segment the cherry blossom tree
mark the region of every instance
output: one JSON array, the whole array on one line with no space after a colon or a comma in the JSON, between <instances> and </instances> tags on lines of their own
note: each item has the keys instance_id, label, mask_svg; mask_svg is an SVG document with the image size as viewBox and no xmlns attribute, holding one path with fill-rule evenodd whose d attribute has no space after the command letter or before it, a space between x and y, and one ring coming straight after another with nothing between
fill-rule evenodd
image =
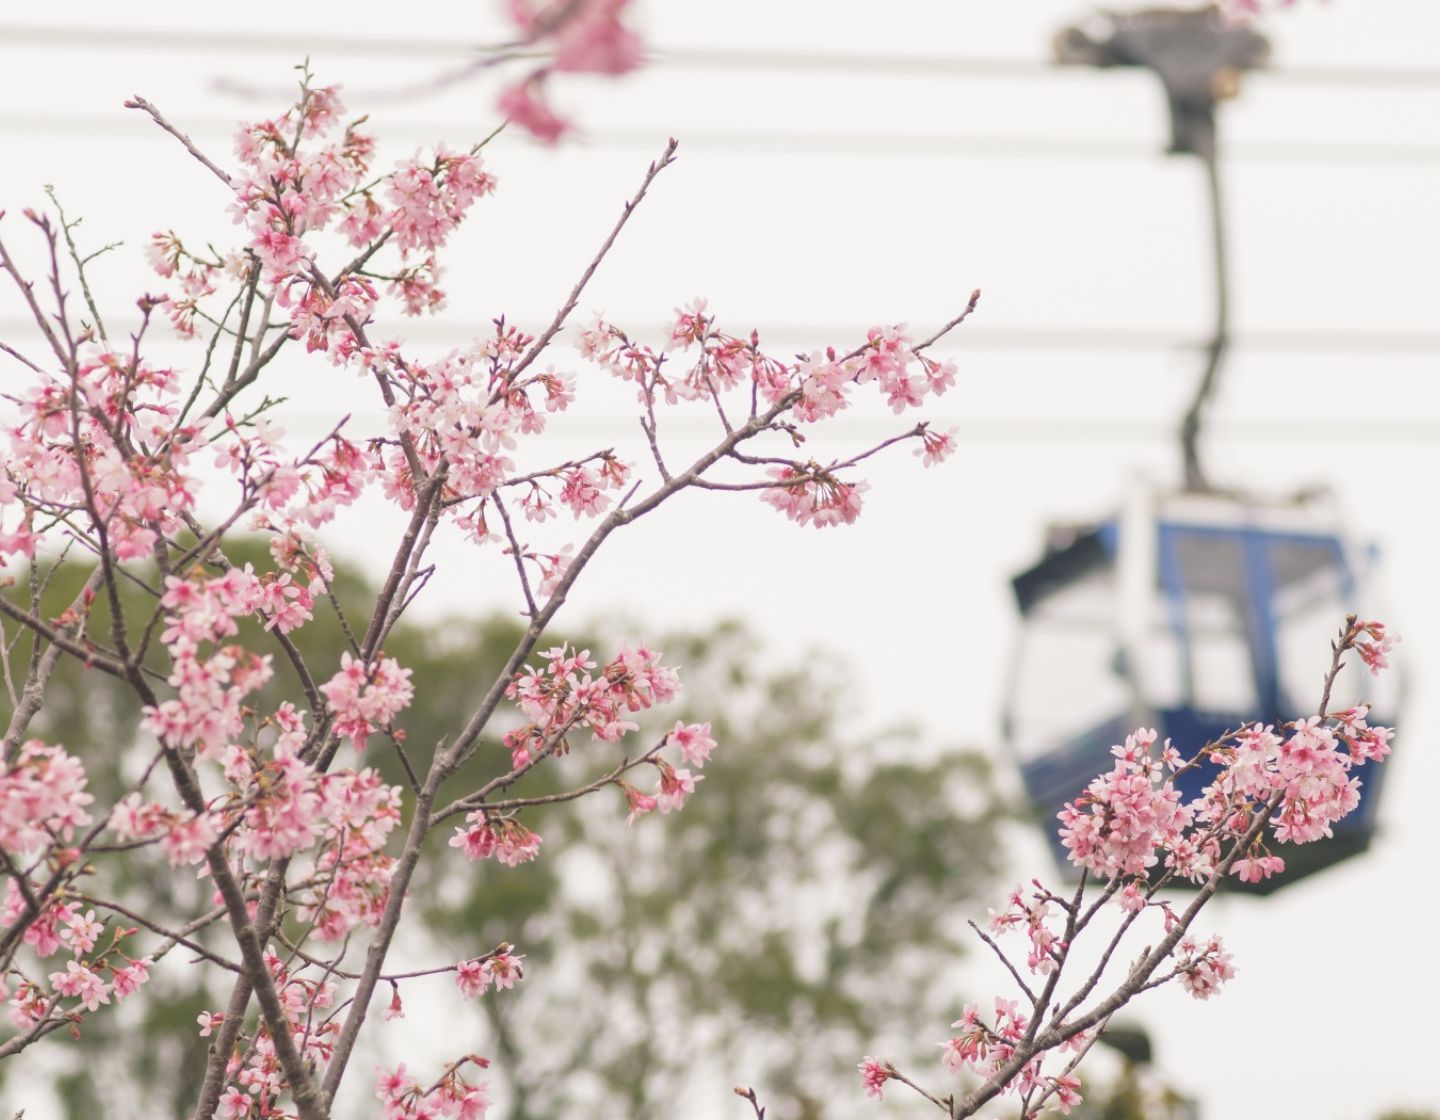
<instances>
[{"instance_id":1,"label":"cherry blossom tree","mask_svg":"<svg viewBox=\"0 0 1440 1120\"><path fill-rule=\"evenodd\" d=\"M8 643L4 666L11 705L0 782L0 866L6 880L0 964L13 1027L0 1052L10 1059L132 997L177 949L228 979L229 996L196 1024L207 1067L193 1117L329 1118L364 1029L402 1010L406 984L448 974L460 1000L513 998L526 955L506 939L449 962L396 960L397 937L422 860L495 861L523 876L546 842L527 822L536 806L603 794L634 827L657 827L697 795L716 744L711 723L680 721L640 742L638 715L676 700L681 678L658 651L636 642L597 653L544 641L569 592L610 538L688 491L749 492L800 525L822 529L854 522L865 500L864 461L905 442L930 467L953 450L953 436L907 420L888 439L823 462L802 454L807 431L875 391L898 417L954 386L956 368L930 351L976 310L978 292L928 336L887 324L848 344L789 359L765 350L757 333L724 329L702 299L680 308L658 349L602 319L578 329L580 358L632 387L649 461L582 446L547 462L534 437L579 398L578 378L549 364L591 278L678 149L673 140L651 165L552 320L534 336L502 317L468 346L434 358L383 336L386 316L429 314L444 303L442 256L466 215L498 187L479 142L377 167L375 137L306 71L292 107L241 127L229 169L141 96L131 100L227 189L239 236L228 250L186 231L155 234L149 256L165 290L143 296L123 337L102 322L68 218L30 210L0 226L0 264L34 323L36 339L0 343L17 373L0 494L0 558L25 566L0 608L29 644ZM1393 640L1380 623L1350 619L1341 632L1316 719L1288 728L1248 727L1188 755L1139 731L1062 818L1082 883L1073 893L1018 889L991 927L1027 936L1024 970L1000 951L1023 997L966 1009L941 1053L949 1070L979 1078L971 1091L931 1091L880 1058L861 1063L864 1087L877 1097L892 1080L915 1088L950 1116L965 1116L1008 1091L1026 1115L1078 1100L1077 1064L1114 1012L1145 990L1172 981L1207 999L1235 972L1220 937L1192 934L1193 920L1226 878L1273 875L1281 859L1266 845L1315 840L1359 798L1353 764L1387 754L1389 731L1367 726L1363 707L1329 712L1329 686L1352 651L1379 669ZM426 557L438 533L456 533L507 558L525 630L467 715L421 758L406 738L403 716L427 688L386 646L433 571ZM570 127L546 99L556 74L631 70L641 54L621 0L512 1L519 57L547 56L501 94L500 109L513 124L553 143ZM112 804L96 801L86 771L106 743L54 743L30 734L62 657L132 692L147 753ZM302 347L324 374L382 401L387 423L366 431L338 411L325 437L305 447L288 440L271 415L276 359ZM404 513L384 581L361 616L340 609L322 533L344 508L373 493ZM484 1055L454 1054L384 1071L374 1089L386 1118L483 1117L490 1103ZM106 883L134 866L202 881L205 905L171 913L131 911ZM1070 948L1108 905L1126 914L1097 971L1074 978ZM711 416L714 443L687 464L667 447L665 419L676 408ZM39 608L56 568L79 555L95 563L79 594L56 615ZM525 778L571 752L588 761L586 779L558 792L532 793ZM167 369L148 357L157 318L194 344L192 365ZM1106 965L1147 915L1162 927L1117 984L1105 984ZM339 628L346 648L329 664L304 657L293 635L322 624ZM1219 770L1199 803L1182 803L1172 776L1207 763ZM236 563L228 546L241 529L269 538L269 563ZM1202 884L1182 912L1155 894L1176 876ZM292 679L304 701L266 704L264 688L279 673ZM383 754L398 759L406 780L390 785L372 763ZM11 251L22 234L40 245L38 272Z\"/></svg>"}]
</instances>

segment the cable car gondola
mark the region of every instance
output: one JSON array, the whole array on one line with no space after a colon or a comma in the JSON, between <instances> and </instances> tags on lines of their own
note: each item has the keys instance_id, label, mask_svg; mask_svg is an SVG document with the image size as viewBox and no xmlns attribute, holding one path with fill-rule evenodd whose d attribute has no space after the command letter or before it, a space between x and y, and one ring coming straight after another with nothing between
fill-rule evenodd
<instances>
[{"instance_id":1,"label":"cable car gondola","mask_svg":"<svg viewBox=\"0 0 1440 1120\"><path fill-rule=\"evenodd\" d=\"M1023 626L1007 701L1005 733L1017 755L1028 796L1062 865L1068 867L1055 816L1095 775L1111 768L1110 748L1139 727L1153 728L1188 753L1240 726L1258 721L1272 724L1312 716L1332 637L1347 613L1367 613L1369 564L1340 531L1343 523L1327 495L1311 491L1289 500L1267 500L1213 487L1202 468L1198 437L1229 346L1229 302L1216 129L1216 100L1236 94L1240 71L1264 65L1270 46L1256 30L1226 22L1213 8L1107 13L1056 36L1057 62L1104 67L1144 67L1161 78L1171 118L1171 153L1198 156L1207 175L1215 284L1214 330L1200 384L1180 424L1184 488L1173 492L1136 489L1120 514L1095 524L1054 531L1042 559L1012 580ZM1360 808L1335 826L1333 838L1286 849L1286 873L1237 888L1266 893L1366 849L1374 833L1382 767L1359 767L1364 788ZM1398 705L1394 682L1341 674L1332 707L1370 700L1381 724ZM1180 778L1182 796L1196 799L1217 771L1209 764Z\"/></svg>"}]
</instances>

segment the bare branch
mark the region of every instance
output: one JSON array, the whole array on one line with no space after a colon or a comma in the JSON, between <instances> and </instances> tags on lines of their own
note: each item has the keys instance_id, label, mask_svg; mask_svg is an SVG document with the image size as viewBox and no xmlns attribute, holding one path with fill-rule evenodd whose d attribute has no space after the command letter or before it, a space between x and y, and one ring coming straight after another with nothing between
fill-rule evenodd
<instances>
[{"instance_id":1,"label":"bare branch","mask_svg":"<svg viewBox=\"0 0 1440 1120\"><path fill-rule=\"evenodd\" d=\"M510 373L511 380L517 377L539 356L561 328L578 303L583 291L634 212L645 196L656 177L674 161L679 141L671 138L659 159L650 165L642 184L633 197L625 204L621 216L578 280L567 299L549 324Z\"/></svg>"},{"instance_id":2,"label":"bare branch","mask_svg":"<svg viewBox=\"0 0 1440 1120\"><path fill-rule=\"evenodd\" d=\"M168 121L155 106L137 94L123 103L125 107L144 111L163 129L177 139L193 157L214 174L227 188L234 189L233 178L209 159L194 143L191 139Z\"/></svg>"}]
</instances>

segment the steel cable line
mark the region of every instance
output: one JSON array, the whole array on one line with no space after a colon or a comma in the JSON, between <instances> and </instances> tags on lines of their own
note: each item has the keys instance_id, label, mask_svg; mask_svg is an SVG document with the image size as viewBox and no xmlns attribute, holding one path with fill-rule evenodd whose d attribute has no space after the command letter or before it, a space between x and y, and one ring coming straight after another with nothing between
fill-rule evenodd
<instances>
[{"instance_id":1,"label":"steel cable line","mask_svg":"<svg viewBox=\"0 0 1440 1120\"><path fill-rule=\"evenodd\" d=\"M415 58L464 58L497 48L472 45L457 37L413 38L339 35L329 32L312 36L236 30L199 31L157 28L0 24L0 47L101 48L181 53L209 50L232 53L298 55L318 51L358 57ZM906 76L993 77L1070 80L1065 70L1038 59L929 54L700 47L653 48L648 62L663 67L710 70L754 70ZM1298 64L1262 70L1255 75L1260 81L1323 87L1440 88L1440 68L1417 66L1361 66Z\"/></svg>"},{"instance_id":2,"label":"steel cable line","mask_svg":"<svg viewBox=\"0 0 1440 1120\"><path fill-rule=\"evenodd\" d=\"M1134 138L868 133L818 133L791 131L699 128L684 130L682 138L690 155L724 152L850 156L953 157L1122 160L1155 163L1154 141L1148 138ZM1423 168L1440 164L1440 146L1414 144L1251 141L1226 145L1226 158L1237 163L1375 165ZM64 138L124 139L127 144L142 136L161 143L163 134L154 129L116 127L124 118L117 115L0 112L0 135ZM669 134L662 128L602 127L586 130L587 147L620 150L649 149ZM427 124L413 120L396 122L386 129L390 140L425 143L440 135L475 131L474 125ZM235 129L232 119L186 118L185 130L194 137L230 139Z\"/></svg>"},{"instance_id":3,"label":"steel cable line","mask_svg":"<svg viewBox=\"0 0 1440 1120\"><path fill-rule=\"evenodd\" d=\"M1067 352L1152 354L1161 351L1189 352L1205 349L1209 340L1199 331L1159 328L1072 327L1040 324L1033 326L972 328L966 332L961 349L994 352ZM1373 331L1299 328L1291 330L1256 330L1234 334L1231 344L1240 352L1271 355L1351 355L1404 357L1430 355L1440 351L1440 331ZM862 338L873 323L863 325L781 324L746 323L745 330L758 329L763 347L788 356L791 349L810 350L837 339ZM390 334L423 343L459 345L487 331L488 322L438 319L415 319L398 321ZM0 315L0 338L13 339L33 330L34 322L19 315ZM515 323L542 322L548 315L508 315ZM648 323L655 316L629 315L630 321ZM105 314L124 319L124 307ZM658 338L662 330L657 318L653 330Z\"/></svg>"},{"instance_id":4,"label":"steel cable line","mask_svg":"<svg viewBox=\"0 0 1440 1120\"><path fill-rule=\"evenodd\" d=\"M951 415L932 413L926 417L936 430L956 429L962 450L966 444L1002 445L1095 444L1175 444L1175 425L1149 416L1133 420L1111 416ZM1363 417L1345 421L1300 419L1290 417L1217 419L1207 430L1207 441L1222 444L1242 443L1253 447L1315 445L1367 437L1367 454L1396 453L1413 454L1416 449L1440 451L1440 419L1424 420ZM641 437L635 414L597 413L567 424L561 432L545 431L529 438L541 442L593 439L606 444ZM715 435L719 423L714 415L674 414L661 420L662 437L678 440L709 440ZM277 409L271 416L282 428L301 440L333 430L334 419L323 414ZM896 419L876 416L831 421L833 434L858 438L877 438L896 434ZM354 413L346 429L354 437L388 429L385 413Z\"/></svg>"}]
</instances>

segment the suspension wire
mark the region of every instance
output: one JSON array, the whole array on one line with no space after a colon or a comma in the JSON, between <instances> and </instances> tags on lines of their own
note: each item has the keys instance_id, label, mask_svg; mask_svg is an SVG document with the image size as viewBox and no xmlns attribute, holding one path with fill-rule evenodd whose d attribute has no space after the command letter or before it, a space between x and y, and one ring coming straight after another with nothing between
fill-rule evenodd
<instances>
[{"instance_id":1,"label":"suspension wire","mask_svg":"<svg viewBox=\"0 0 1440 1120\"><path fill-rule=\"evenodd\" d=\"M1200 459L1198 443L1206 408L1213 398L1230 342L1230 310L1228 261L1222 187L1216 139L1212 128L1209 145L1198 154L1205 173L1210 216L1215 301L1213 334L1207 348L1206 366L1197 386L1196 393L1182 419L1180 436L1185 483L1187 490L1203 491L1211 488Z\"/></svg>"},{"instance_id":2,"label":"suspension wire","mask_svg":"<svg viewBox=\"0 0 1440 1120\"><path fill-rule=\"evenodd\" d=\"M1153 139L1135 138L1019 136L959 136L938 134L826 133L700 128L685 131L681 137L692 156L726 152L786 155L808 153L842 157L880 154L903 157L1023 159L1087 159L1156 163ZM1256 141L1236 143L1226 150L1230 162L1299 166L1338 165L1348 167L1381 164L1425 170L1440 163L1440 146L1413 144ZM118 115L0 112L0 135L24 135L60 139L75 137L106 139L149 136L158 143L165 139L157 130L138 128L133 132L117 130ZM590 148L604 150L649 149L669 135L663 128L600 127L587 130L582 137ZM431 124L414 121L397 121L386 132L392 139L425 142L444 132L474 131L474 124L454 125L441 121ZM204 117L186 120L186 131L193 136L229 139L235 128L231 118Z\"/></svg>"},{"instance_id":3,"label":"suspension wire","mask_svg":"<svg viewBox=\"0 0 1440 1120\"><path fill-rule=\"evenodd\" d=\"M1180 353L1203 352L1211 345L1211 337L1170 329L1093 328L1040 324L1014 327L975 327L964 332L964 351L1029 353L1076 352L1147 355L1165 351ZM1228 335L1228 349L1255 357L1301 355L1412 358L1440 353L1440 331L1294 330L1257 330ZM780 354L790 347L808 349L841 339L860 338L876 323L850 324L756 323L737 314L729 325L758 330L762 347ZM418 343L459 344L488 329L486 322L428 318L405 322L393 333ZM0 315L0 337L15 338L35 329L33 320L17 315ZM637 323L643 339L645 323L655 320L655 336L661 336L661 324L652 314L610 315L615 321ZM537 323L551 317L547 314L507 316L516 323ZM125 307L102 313L124 318ZM1404 370L1404 376L1415 377L1418 371ZM1440 371L1427 369L1427 376Z\"/></svg>"},{"instance_id":4,"label":"suspension wire","mask_svg":"<svg viewBox=\"0 0 1440 1120\"><path fill-rule=\"evenodd\" d=\"M418 38L325 34L310 36L236 30L201 31L123 26L20 24L0 24L0 47L95 48L187 53L205 49L232 53L299 55L316 52L363 57L408 58L462 58L509 48L504 45L469 44L457 37ZM763 70L858 75L989 77L1067 80L1065 69L1035 58L992 56L959 56L923 53L871 53L807 50L803 51L713 47L653 47L648 62L657 66L701 70ZM1316 87L1440 88L1440 68L1421 66L1363 66L1292 64L1252 72L1259 80Z\"/></svg>"}]
</instances>

